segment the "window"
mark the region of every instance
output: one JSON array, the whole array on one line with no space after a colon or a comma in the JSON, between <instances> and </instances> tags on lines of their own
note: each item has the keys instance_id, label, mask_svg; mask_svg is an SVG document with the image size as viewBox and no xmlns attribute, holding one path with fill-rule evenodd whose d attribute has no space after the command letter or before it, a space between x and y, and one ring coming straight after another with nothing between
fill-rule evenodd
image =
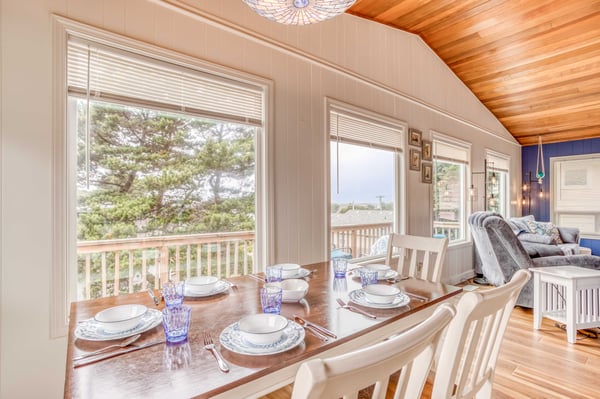
<instances>
[{"instance_id":1,"label":"window","mask_svg":"<svg viewBox=\"0 0 600 399\"><path fill-rule=\"evenodd\" d=\"M77 249L77 300L141 291L148 287L159 288L160 282L174 278L180 280L197 275L223 275L252 273L255 263L254 248L256 180L255 143L262 127L262 90L142 55L72 37L68 40L67 65L68 97L67 118L76 155Z\"/></svg>"},{"instance_id":2,"label":"window","mask_svg":"<svg viewBox=\"0 0 600 399\"><path fill-rule=\"evenodd\" d=\"M400 198L402 194L399 183L401 179L402 151L405 127L396 122L381 116L337 104L330 104L329 113L331 193L330 214L332 257L339 256L351 257L356 260L365 257L383 255L387 250L387 234L399 228L400 223Z\"/></svg>"},{"instance_id":3,"label":"window","mask_svg":"<svg viewBox=\"0 0 600 399\"><path fill-rule=\"evenodd\" d=\"M266 192L267 169L266 106L272 85L268 81L87 26L59 17L54 17L54 32L56 116L54 131L55 155L53 169L54 192L53 219L54 231L52 297L52 337L62 336L67 332L69 304L74 300L160 287L160 282L173 277L181 279L198 274L229 275L251 272L267 262L268 215Z\"/></svg>"},{"instance_id":4,"label":"window","mask_svg":"<svg viewBox=\"0 0 600 399\"><path fill-rule=\"evenodd\" d=\"M466 173L468 164L470 149L468 144L436 133L433 137L434 196L433 225L434 236L443 236L448 237L450 243L464 241L466 226Z\"/></svg>"},{"instance_id":5,"label":"window","mask_svg":"<svg viewBox=\"0 0 600 399\"><path fill-rule=\"evenodd\" d=\"M509 157L505 155L489 151L487 151L486 159L487 165L487 174L486 178L487 190L487 210L496 212L508 218L509 202Z\"/></svg>"},{"instance_id":6,"label":"window","mask_svg":"<svg viewBox=\"0 0 600 399\"><path fill-rule=\"evenodd\" d=\"M600 196L600 154L588 154L586 155L551 158L552 182L552 204L553 219L557 225L574 227L578 227L582 234L595 235L600 234Z\"/></svg>"}]
</instances>

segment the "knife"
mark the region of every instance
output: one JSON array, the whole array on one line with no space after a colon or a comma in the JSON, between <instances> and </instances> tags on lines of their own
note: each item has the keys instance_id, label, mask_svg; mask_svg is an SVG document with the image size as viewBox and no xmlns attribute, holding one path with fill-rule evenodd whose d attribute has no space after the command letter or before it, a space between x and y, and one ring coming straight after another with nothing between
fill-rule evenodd
<instances>
[{"instance_id":1,"label":"knife","mask_svg":"<svg viewBox=\"0 0 600 399\"><path fill-rule=\"evenodd\" d=\"M160 344L165 343L165 340L159 340L136 346L132 346L124 350L111 352L104 354L78 362L74 362L73 368L77 368L83 366L121 355Z\"/></svg>"},{"instance_id":2,"label":"knife","mask_svg":"<svg viewBox=\"0 0 600 399\"><path fill-rule=\"evenodd\" d=\"M158 306L160 301L156 295L155 295L153 290L151 289L153 288L148 287L147 290L149 294L153 300L155 305Z\"/></svg>"},{"instance_id":3,"label":"knife","mask_svg":"<svg viewBox=\"0 0 600 399\"><path fill-rule=\"evenodd\" d=\"M295 314L294 313L293 317L298 320L302 322L305 326L315 328L313 329L317 330L323 334L330 336L332 338L337 339L337 335L334 334L334 333L327 329L321 326L311 322Z\"/></svg>"}]
</instances>

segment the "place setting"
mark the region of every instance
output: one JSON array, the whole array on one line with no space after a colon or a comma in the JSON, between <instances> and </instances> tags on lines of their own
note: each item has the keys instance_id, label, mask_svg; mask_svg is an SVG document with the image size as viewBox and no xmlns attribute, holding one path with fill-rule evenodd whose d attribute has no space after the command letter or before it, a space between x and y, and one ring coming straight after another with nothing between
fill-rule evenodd
<instances>
[{"instance_id":1,"label":"place setting","mask_svg":"<svg viewBox=\"0 0 600 399\"><path fill-rule=\"evenodd\" d=\"M99 312L92 318L79 322L74 332L75 338L85 341L104 341L123 340L116 343L96 349L96 345L83 344L78 347L85 352L74 357L74 368L90 364L138 350L165 343L174 344L185 342L187 338L191 316L191 308L183 304L184 296L184 283L169 281L163 285L162 294L166 307L161 311L156 309L152 309L140 304L129 304L110 307ZM165 337L166 338L134 345L141 337L143 333L152 329L162 323Z\"/></svg>"},{"instance_id":2,"label":"place setting","mask_svg":"<svg viewBox=\"0 0 600 399\"><path fill-rule=\"evenodd\" d=\"M354 271L360 279L362 288L351 291L348 295L351 302L360 306L377 309L390 309L403 307L410 303L410 297L396 286L390 285L379 284L380 281L395 277L399 274L391 269L387 265L373 264L359 268ZM352 305L343 304L338 300L341 307L349 308Z\"/></svg>"},{"instance_id":3,"label":"place setting","mask_svg":"<svg viewBox=\"0 0 600 399\"><path fill-rule=\"evenodd\" d=\"M298 285L294 282L281 281L266 283L260 290L260 296L263 313L254 314L245 316L238 321L227 326L221 333L219 339L222 346L233 353L252 356L260 356L271 355L287 351L296 347L304 342L305 335L304 328L299 324L280 315L284 292L282 285L286 285L286 297L289 301L293 300L298 301L303 298L308 290L308 285Z\"/></svg>"},{"instance_id":4,"label":"place setting","mask_svg":"<svg viewBox=\"0 0 600 399\"><path fill-rule=\"evenodd\" d=\"M221 294L228 293L232 286L231 282L212 276L199 276L195 277L191 277L185 280L183 287L184 297L196 299L201 298L210 297Z\"/></svg>"}]
</instances>

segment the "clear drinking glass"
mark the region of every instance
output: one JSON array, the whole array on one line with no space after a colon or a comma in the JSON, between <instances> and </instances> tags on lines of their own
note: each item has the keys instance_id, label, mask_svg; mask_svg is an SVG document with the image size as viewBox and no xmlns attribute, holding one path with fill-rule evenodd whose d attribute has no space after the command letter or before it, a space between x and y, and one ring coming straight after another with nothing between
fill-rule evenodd
<instances>
[{"instance_id":1,"label":"clear drinking glass","mask_svg":"<svg viewBox=\"0 0 600 399\"><path fill-rule=\"evenodd\" d=\"M267 282L278 282L282 281L282 267L279 265L275 265L273 266L267 266L265 271L266 275Z\"/></svg>"},{"instance_id":2,"label":"clear drinking glass","mask_svg":"<svg viewBox=\"0 0 600 399\"><path fill-rule=\"evenodd\" d=\"M281 309L282 297L282 289L280 286L267 284L262 288L260 292L262 308L263 308L263 313L268 313L279 314Z\"/></svg>"},{"instance_id":3,"label":"clear drinking glass","mask_svg":"<svg viewBox=\"0 0 600 399\"><path fill-rule=\"evenodd\" d=\"M366 268L362 267L364 268L359 269L359 274L361 282L362 287L364 287L371 284L376 284L378 280L377 277L377 270L370 269Z\"/></svg>"},{"instance_id":4,"label":"clear drinking glass","mask_svg":"<svg viewBox=\"0 0 600 399\"><path fill-rule=\"evenodd\" d=\"M187 339L190 321L191 310L190 306L182 305L181 306L167 307L162 310L163 320L163 326L167 342L175 343L183 341Z\"/></svg>"},{"instance_id":5,"label":"clear drinking glass","mask_svg":"<svg viewBox=\"0 0 600 399\"><path fill-rule=\"evenodd\" d=\"M345 277L346 276L347 268L347 259L343 258L335 258L330 262L332 262L332 266L335 278Z\"/></svg>"},{"instance_id":6,"label":"clear drinking glass","mask_svg":"<svg viewBox=\"0 0 600 399\"><path fill-rule=\"evenodd\" d=\"M178 306L182 304L184 299L184 290L185 284L182 280L182 282L167 281L169 282L164 283L162 293L167 307L171 307Z\"/></svg>"}]
</instances>

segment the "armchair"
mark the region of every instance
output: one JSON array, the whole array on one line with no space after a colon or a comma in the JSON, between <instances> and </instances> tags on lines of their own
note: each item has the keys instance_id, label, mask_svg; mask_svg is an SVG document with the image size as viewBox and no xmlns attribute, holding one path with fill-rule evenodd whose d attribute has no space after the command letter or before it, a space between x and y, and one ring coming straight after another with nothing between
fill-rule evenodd
<instances>
[{"instance_id":1,"label":"armchair","mask_svg":"<svg viewBox=\"0 0 600 399\"><path fill-rule=\"evenodd\" d=\"M594 269L600 269L600 257L591 255L559 255L531 258L507 222L499 214L492 212L476 212L469 216L468 221L476 248L481 261L481 271L491 285L502 286L509 281L517 270L539 267L570 265ZM531 279L523 288L515 305L533 308L533 283Z\"/></svg>"}]
</instances>

